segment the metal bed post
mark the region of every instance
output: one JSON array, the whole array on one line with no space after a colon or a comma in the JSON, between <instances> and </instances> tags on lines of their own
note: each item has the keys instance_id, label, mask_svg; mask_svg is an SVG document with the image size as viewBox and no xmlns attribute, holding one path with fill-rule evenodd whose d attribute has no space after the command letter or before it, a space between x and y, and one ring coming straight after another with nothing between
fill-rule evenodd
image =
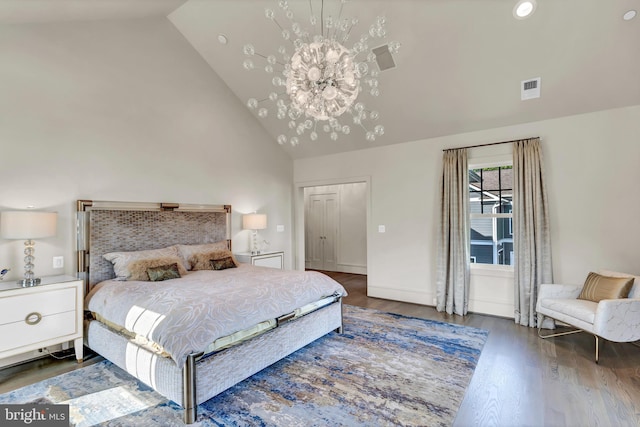
<instances>
[{"instance_id":1,"label":"metal bed post","mask_svg":"<svg viewBox=\"0 0 640 427\"><path fill-rule=\"evenodd\" d=\"M183 369L183 400L182 405L184 409L184 415L183 419L185 424L193 424L197 418L197 404L196 381L196 362L205 353L199 352L201 353L193 353L188 356Z\"/></svg>"},{"instance_id":2,"label":"metal bed post","mask_svg":"<svg viewBox=\"0 0 640 427\"><path fill-rule=\"evenodd\" d=\"M344 319L343 310L343 306L342 297L339 298L340 310L341 317L340 322L340 326L334 330L339 334L342 334L344 331L344 322L343 317Z\"/></svg>"}]
</instances>

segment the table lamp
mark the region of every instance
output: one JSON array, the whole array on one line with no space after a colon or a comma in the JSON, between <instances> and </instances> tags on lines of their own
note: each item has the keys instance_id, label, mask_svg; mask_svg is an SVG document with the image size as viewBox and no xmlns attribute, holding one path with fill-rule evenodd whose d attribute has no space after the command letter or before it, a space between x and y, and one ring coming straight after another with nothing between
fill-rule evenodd
<instances>
[{"instance_id":1,"label":"table lamp","mask_svg":"<svg viewBox=\"0 0 640 427\"><path fill-rule=\"evenodd\" d=\"M17 282L24 287L36 286L41 283L41 278L36 278L33 272L34 264L34 247L35 243L32 239L51 237L56 235L57 216L57 212L25 211L6 211L0 213L0 235L6 239L25 239L24 260L25 264L24 269L25 271L23 280Z\"/></svg>"},{"instance_id":2,"label":"table lamp","mask_svg":"<svg viewBox=\"0 0 640 427\"><path fill-rule=\"evenodd\" d=\"M243 216L243 229L247 229L252 230L250 243L251 247L251 254L256 255L260 253L257 242L258 240L257 236L258 234L257 230L267 229L267 218L266 214L260 214L254 213L252 214L247 214Z\"/></svg>"}]
</instances>

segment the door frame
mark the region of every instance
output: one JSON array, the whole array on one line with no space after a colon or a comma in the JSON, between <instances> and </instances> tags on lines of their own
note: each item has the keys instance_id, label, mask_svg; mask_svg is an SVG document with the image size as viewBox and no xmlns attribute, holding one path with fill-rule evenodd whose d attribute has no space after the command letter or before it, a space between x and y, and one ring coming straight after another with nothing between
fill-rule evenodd
<instances>
[{"instance_id":1,"label":"door frame","mask_svg":"<svg viewBox=\"0 0 640 427\"><path fill-rule=\"evenodd\" d=\"M293 246L294 256L293 263L294 269L304 271L305 267L305 217L304 194L304 188L321 186L360 183L366 183L366 208L367 252L367 270L369 269L370 263L369 237L371 210L371 176L364 176L360 177L356 177L325 179L314 181L294 182L294 210L293 214L294 224Z\"/></svg>"}]
</instances>

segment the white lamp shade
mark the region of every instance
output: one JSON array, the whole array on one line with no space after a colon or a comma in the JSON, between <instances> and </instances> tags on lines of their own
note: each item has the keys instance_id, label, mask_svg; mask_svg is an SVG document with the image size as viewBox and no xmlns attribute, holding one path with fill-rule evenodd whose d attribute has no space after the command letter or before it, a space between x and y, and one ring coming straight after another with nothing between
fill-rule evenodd
<instances>
[{"instance_id":1,"label":"white lamp shade","mask_svg":"<svg viewBox=\"0 0 640 427\"><path fill-rule=\"evenodd\" d=\"M267 229L267 216L264 214L247 214L243 216L243 229L258 230Z\"/></svg>"},{"instance_id":2,"label":"white lamp shade","mask_svg":"<svg viewBox=\"0 0 640 427\"><path fill-rule=\"evenodd\" d=\"M25 239L23 240L51 237L56 235L57 218L57 212L25 211L7 211L0 213L0 235L6 239Z\"/></svg>"}]
</instances>

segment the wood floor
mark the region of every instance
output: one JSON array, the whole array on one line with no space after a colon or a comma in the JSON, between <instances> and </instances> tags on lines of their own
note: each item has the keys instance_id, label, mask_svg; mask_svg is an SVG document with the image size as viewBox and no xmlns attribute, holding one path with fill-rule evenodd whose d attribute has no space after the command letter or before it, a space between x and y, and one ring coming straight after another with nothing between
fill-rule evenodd
<instances>
[{"instance_id":1,"label":"wood floor","mask_svg":"<svg viewBox=\"0 0 640 427\"><path fill-rule=\"evenodd\" d=\"M454 426L569 426L573 427L604 426L640 426L640 348L633 345L605 342L601 349L599 365L594 363L594 338L587 334L578 334L544 340L539 338L535 329L515 325L512 319L473 314L463 317L439 313L431 307L366 297L366 276L342 273L324 272L344 285L350 295L343 302L353 305L422 318L447 322L485 329L490 332L474 374L457 415ZM79 366L73 358L61 361L49 358L0 370L0 394L103 359L90 353L83 364Z\"/></svg>"},{"instance_id":2,"label":"wood floor","mask_svg":"<svg viewBox=\"0 0 640 427\"><path fill-rule=\"evenodd\" d=\"M640 426L640 349L632 344L605 342L601 349L599 364L594 363L595 343L593 336L583 333L542 340L537 335L537 330L517 325L510 319L474 314L463 317L439 313L432 307L366 297L366 276L341 273L324 272L344 285L350 295L343 300L348 304L422 318L442 321L485 329L490 332L472 379L457 415L454 426L568 426L575 427L602 426Z\"/></svg>"}]
</instances>

